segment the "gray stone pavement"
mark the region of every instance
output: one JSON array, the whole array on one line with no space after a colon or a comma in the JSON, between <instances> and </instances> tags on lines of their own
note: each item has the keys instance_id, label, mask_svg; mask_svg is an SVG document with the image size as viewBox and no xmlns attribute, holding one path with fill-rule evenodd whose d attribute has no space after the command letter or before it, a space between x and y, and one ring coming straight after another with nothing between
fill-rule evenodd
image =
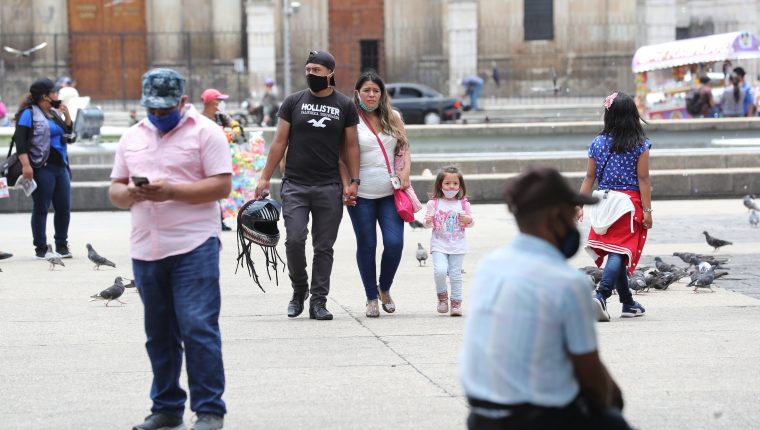
<instances>
[{"instance_id":1,"label":"gray stone pavement","mask_svg":"<svg viewBox=\"0 0 760 430\"><path fill-rule=\"evenodd\" d=\"M330 322L286 318L285 309L291 290L283 273L280 286L268 285L264 294L242 273L234 274L235 235L223 233L222 273L223 303L221 321L227 383L225 397L229 410L226 429L385 429L463 429L467 409L457 377L457 358L465 319L436 315L432 267L418 267L414 254L417 242L429 243L429 231L407 229L404 255L393 291L398 313L371 320L365 318L363 293L353 255L355 245L349 219L345 215L336 247L332 291L328 305L337 318ZM105 307L102 302L88 302L88 297L110 284L116 275L131 276L128 248L129 214L122 212L77 212L72 215L71 244L75 257L58 270L48 271L46 262L32 260L29 214L4 214L0 249L17 255L0 263L0 420L7 429L127 429L148 413L151 372L143 344L142 307L137 293L125 293L126 305ZM642 262L680 250L711 252L700 233L704 230L736 243L718 253L732 256L731 279L720 281L715 293L693 293L683 284L637 296L648 310L646 317L622 321L614 296L611 302L613 322L598 325L601 355L623 389L627 404L625 415L641 429L752 429L760 422L760 287L755 266L760 248L760 229L750 229L741 200L655 201L654 224ZM473 205L477 226L468 232L471 250L465 261L465 295L479 259L490 250L509 242L517 230L503 205ZM118 266L95 271L85 257L87 241ZM570 262L578 267L592 263L582 251ZM262 265L263 255L253 256Z\"/></svg>"}]
</instances>

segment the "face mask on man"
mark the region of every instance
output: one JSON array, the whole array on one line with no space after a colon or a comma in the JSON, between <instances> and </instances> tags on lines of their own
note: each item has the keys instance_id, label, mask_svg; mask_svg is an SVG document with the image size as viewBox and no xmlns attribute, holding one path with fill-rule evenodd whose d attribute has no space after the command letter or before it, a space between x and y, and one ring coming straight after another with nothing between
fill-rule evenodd
<instances>
[{"instance_id":1,"label":"face mask on man","mask_svg":"<svg viewBox=\"0 0 760 430\"><path fill-rule=\"evenodd\" d=\"M558 238L559 247L559 251L564 255L567 260L576 254L580 246L580 233L575 226L569 226L567 232L564 237Z\"/></svg>"},{"instance_id":2,"label":"face mask on man","mask_svg":"<svg viewBox=\"0 0 760 430\"><path fill-rule=\"evenodd\" d=\"M159 130L164 133L171 131L179 122L181 118L180 114L179 109L177 109L160 116L158 116L148 113L147 116L148 120Z\"/></svg>"},{"instance_id":3,"label":"face mask on man","mask_svg":"<svg viewBox=\"0 0 760 430\"><path fill-rule=\"evenodd\" d=\"M224 112L225 112L226 108L226 105L224 101L220 101L217 107L219 111Z\"/></svg>"},{"instance_id":4,"label":"face mask on man","mask_svg":"<svg viewBox=\"0 0 760 430\"><path fill-rule=\"evenodd\" d=\"M326 89L329 87L330 78L328 77L331 75L325 76L321 76L310 73L306 75L307 83L311 91L316 93Z\"/></svg>"}]
</instances>

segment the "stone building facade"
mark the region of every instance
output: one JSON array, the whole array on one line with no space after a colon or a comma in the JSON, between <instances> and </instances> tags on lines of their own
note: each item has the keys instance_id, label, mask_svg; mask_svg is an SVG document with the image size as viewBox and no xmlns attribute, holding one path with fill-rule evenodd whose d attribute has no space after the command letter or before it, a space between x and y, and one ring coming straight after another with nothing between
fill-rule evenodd
<instances>
[{"instance_id":1,"label":"stone building facade","mask_svg":"<svg viewBox=\"0 0 760 430\"><path fill-rule=\"evenodd\" d=\"M282 89L284 75L283 18L289 23L290 89L304 88L303 63L309 50L326 48L336 54L338 87L348 93L362 68L375 67L389 82L408 81L424 83L446 94L460 94L458 79L473 73L486 78L485 94L506 97L603 95L613 87L631 91L635 81L629 65L636 49L643 45L708 34L740 30L757 31L760 0L312 0L300 0L300 7L283 8L294 0L3 0L0 4L0 44L26 49L46 40L48 46L26 58L3 53L0 62L0 94L8 100L28 86L33 76L70 74L79 80L80 90L100 99L134 99L139 92L138 75L147 67L163 66L179 68L189 79L191 96L197 96L204 87L215 86L242 99L249 89L258 89L265 78L274 77ZM501 81L498 88L492 76L495 69Z\"/></svg>"}]
</instances>

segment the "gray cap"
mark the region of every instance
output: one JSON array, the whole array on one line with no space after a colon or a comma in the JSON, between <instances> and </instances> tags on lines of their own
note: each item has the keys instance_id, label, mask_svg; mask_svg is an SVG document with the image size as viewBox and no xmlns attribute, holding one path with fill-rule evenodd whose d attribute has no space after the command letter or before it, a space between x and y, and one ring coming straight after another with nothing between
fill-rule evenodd
<instances>
[{"instance_id":1,"label":"gray cap","mask_svg":"<svg viewBox=\"0 0 760 430\"><path fill-rule=\"evenodd\" d=\"M181 98L184 93L185 82L185 78L173 69L161 68L148 70L142 77L142 92L141 105L150 108L169 108L178 105Z\"/></svg>"}]
</instances>

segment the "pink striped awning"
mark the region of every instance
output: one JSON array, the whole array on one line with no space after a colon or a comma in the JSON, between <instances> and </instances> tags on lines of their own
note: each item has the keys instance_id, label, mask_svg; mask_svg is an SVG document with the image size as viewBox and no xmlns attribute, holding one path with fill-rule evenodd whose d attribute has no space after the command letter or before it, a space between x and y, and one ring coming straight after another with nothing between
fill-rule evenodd
<instances>
[{"instance_id":1,"label":"pink striped awning","mask_svg":"<svg viewBox=\"0 0 760 430\"><path fill-rule=\"evenodd\" d=\"M660 44L644 46L637 50L632 61L632 71L636 73L690 64L707 63L728 60L751 58L760 58L760 41L751 33L742 31L674 41Z\"/></svg>"}]
</instances>

